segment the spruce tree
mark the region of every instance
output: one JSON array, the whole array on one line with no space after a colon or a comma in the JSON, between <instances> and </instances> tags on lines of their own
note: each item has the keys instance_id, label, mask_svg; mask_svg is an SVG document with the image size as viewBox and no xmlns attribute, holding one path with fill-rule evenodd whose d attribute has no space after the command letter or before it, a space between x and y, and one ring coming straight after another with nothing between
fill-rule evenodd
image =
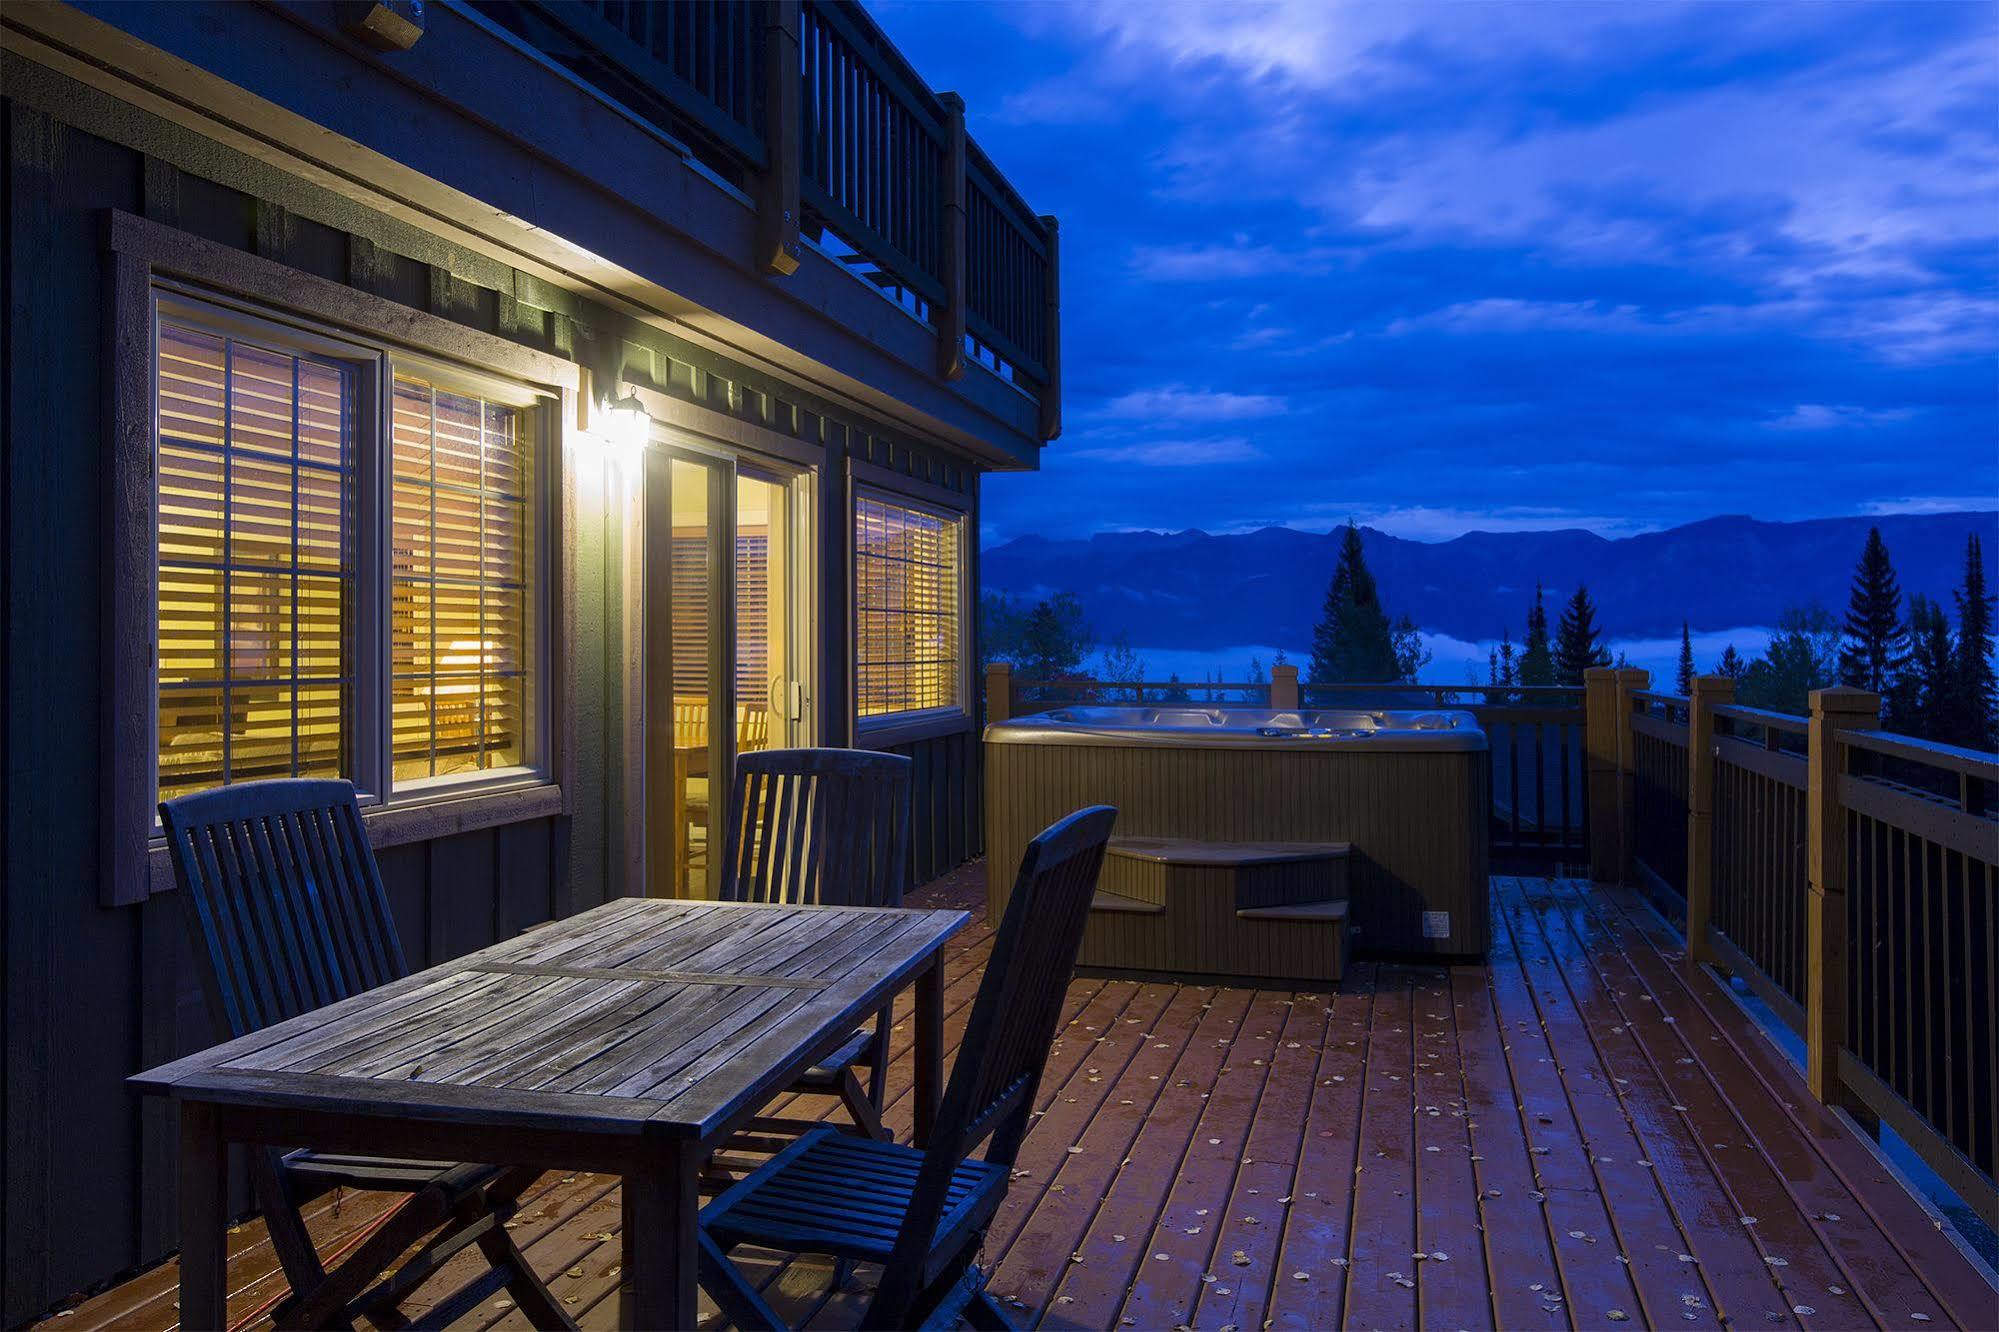
<instances>
[{"instance_id":1,"label":"spruce tree","mask_svg":"<svg viewBox=\"0 0 1999 1332\"><path fill-rule=\"evenodd\" d=\"M1715 669L1716 673L1739 682L1748 670L1748 664L1742 657L1733 644L1726 645L1717 662Z\"/></svg>"},{"instance_id":2,"label":"spruce tree","mask_svg":"<svg viewBox=\"0 0 1999 1332\"><path fill-rule=\"evenodd\" d=\"M1380 601L1377 585L1368 567L1357 527L1350 521L1343 535L1336 567L1327 589L1319 624L1314 628L1310 672L1312 681L1332 683L1381 683L1401 679L1398 647L1403 646Z\"/></svg>"},{"instance_id":3,"label":"spruce tree","mask_svg":"<svg viewBox=\"0 0 1999 1332\"><path fill-rule=\"evenodd\" d=\"M1544 590L1537 580L1534 600L1528 614L1526 636L1520 660L1518 676L1520 684L1530 686L1555 684L1555 660L1551 651L1547 616L1544 601Z\"/></svg>"},{"instance_id":4,"label":"spruce tree","mask_svg":"<svg viewBox=\"0 0 1999 1332\"><path fill-rule=\"evenodd\" d=\"M1601 640L1601 632L1595 624L1595 608L1588 595L1586 586L1580 584L1566 605L1558 626L1555 659L1556 684L1581 685L1585 669L1611 665L1611 657Z\"/></svg>"},{"instance_id":5,"label":"spruce tree","mask_svg":"<svg viewBox=\"0 0 1999 1332\"><path fill-rule=\"evenodd\" d=\"M1840 683L1887 697L1908 653L1902 636L1901 595L1889 553L1877 527L1871 527L1853 577L1849 605L1843 626L1844 638L1838 665Z\"/></svg>"},{"instance_id":6,"label":"spruce tree","mask_svg":"<svg viewBox=\"0 0 1999 1332\"><path fill-rule=\"evenodd\" d=\"M1993 596L1987 592L1981 540L1975 532L1968 537L1963 578L1954 595L1959 618L1953 668L1957 736L1940 737L1971 748L1991 749L1995 741L1995 706L1999 706L1999 686L1995 686L1993 655Z\"/></svg>"},{"instance_id":7,"label":"spruce tree","mask_svg":"<svg viewBox=\"0 0 1999 1332\"><path fill-rule=\"evenodd\" d=\"M1895 726L1920 738L1959 743L1954 736L1958 698L1956 663L1947 618L1941 607L1924 596L1913 595L1909 598L1907 671L1901 683L1903 700Z\"/></svg>"},{"instance_id":8,"label":"spruce tree","mask_svg":"<svg viewBox=\"0 0 1999 1332\"><path fill-rule=\"evenodd\" d=\"M1688 621L1683 619L1682 638L1676 672L1677 692L1682 695L1691 695L1695 673L1695 665Z\"/></svg>"}]
</instances>

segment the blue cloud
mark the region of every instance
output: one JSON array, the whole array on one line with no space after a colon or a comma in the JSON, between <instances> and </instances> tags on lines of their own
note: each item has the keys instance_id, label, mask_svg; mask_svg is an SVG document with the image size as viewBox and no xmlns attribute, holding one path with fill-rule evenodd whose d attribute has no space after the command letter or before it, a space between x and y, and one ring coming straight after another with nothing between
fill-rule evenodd
<instances>
[{"instance_id":1,"label":"blue cloud","mask_svg":"<svg viewBox=\"0 0 1999 1332\"><path fill-rule=\"evenodd\" d=\"M1626 531L1742 509L1775 518L1889 511L1999 493L1999 8L1983 4L1337 6L1305 0L1203 4L1106 0L1068 5L877 3L876 14L929 78L968 96L973 131L1033 205L1063 217L1068 437L1047 449L1042 475L991 480L985 506L991 536L1156 527L1326 526L1352 515L1439 537L1472 526L1573 524Z\"/></svg>"}]
</instances>

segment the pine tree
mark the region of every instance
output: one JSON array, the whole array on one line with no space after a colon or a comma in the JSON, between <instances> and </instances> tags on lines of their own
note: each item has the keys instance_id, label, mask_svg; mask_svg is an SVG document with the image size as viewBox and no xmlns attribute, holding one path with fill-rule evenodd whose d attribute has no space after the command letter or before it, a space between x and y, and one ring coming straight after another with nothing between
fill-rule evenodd
<instances>
[{"instance_id":1,"label":"pine tree","mask_svg":"<svg viewBox=\"0 0 1999 1332\"><path fill-rule=\"evenodd\" d=\"M1732 643L1727 645L1717 661L1715 673L1739 682L1748 670L1748 665Z\"/></svg>"},{"instance_id":2,"label":"pine tree","mask_svg":"<svg viewBox=\"0 0 1999 1332\"><path fill-rule=\"evenodd\" d=\"M1743 673L1738 688L1738 701L1750 705L1798 715L1807 712L1809 691L1831 684L1836 677L1840 627L1838 621L1822 607L1787 608L1780 617L1778 628L1763 656L1751 663Z\"/></svg>"},{"instance_id":3,"label":"pine tree","mask_svg":"<svg viewBox=\"0 0 1999 1332\"><path fill-rule=\"evenodd\" d=\"M1556 682L1554 660L1550 645L1548 624L1542 585L1537 581L1534 599L1528 614L1526 638L1520 659L1518 678L1520 684L1528 686L1551 685Z\"/></svg>"},{"instance_id":4,"label":"pine tree","mask_svg":"<svg viewBox=\"0 0 1999 1332\"><path fill-rule=\"evenodd\" d=\"M1981 540L1975 532L1968 537L1963 578L1954 595L1959 620L1953 668L1957 736L1938 737L1972 748L1991 749L1995 740L1995 707L1999 707L1999 684L1995 684L1993 656L1993 596L1987 592Z\"/></svg>"},{"instance_id":5,"label":"pine tree","mask_svg":"<svg viewBox=\"0 0 1999 1332\"><path fill-rule=\"evenodd\" d=\"M1314 628L1310 673L1312 681L1332 683L1380 683L1401 679L1399 627L1393 627L1380 602L1376 581L1367 566L1358 528L1350 521L1343 535L1337 563L1326 593L1320 623Z\"/></svg>"},{"instance_id":6,"label":"pine tree","mask_svg":"<svg viewBox=\"0 0 1999 1332\"><path fill-rule=\"evenodd\" d=\"M1941 607L1924 596L1912 595L1909 599L1907 668L1902 681L1900 715L1896 720L1897 727L1920 738L1956 742L1952 733L1957 729L1957 705L1959 698L1956 664L1947 618Z\"/></svg>"},{"instance_id":7,"label":"pine tree","mask_svg":"<svg viewBox=\"0 0 1999 1332\"><path fill-rule=\"evenodd\" d=\"M1877 526L1870 529L1853 580L1838 668L1840 683L1887 696L1908 655L1902 636L1901 595L1889 554Z\"/></svg>"},{"instance_id":8,"label":"pine tree","mask_svg":"<svg viewBox=\"0 0 1999 1332\"><path fill-rule=\"evenodd\" d=\"M1588 595L1586 586L1580 584L1566 605L1558 626L1555 659L1555 682L1567 685L1581 685L1585 669L1611 665L1611 657L1601 641L1601 631L1595 626L1595 608Z\"/></svg>"},{"instance_id":9,"label":"pine tree","mask_svg":"<svg viewBox=\"0 0 1999 1332\"><path fill-rule=\"evenodd\" d=\"M1677 692L1684 696L1691 696L1695 674L1695 665L1688 621L1683 619L1682 638L1677 666L1676 677Z\"/></svg>"}]
</instances>

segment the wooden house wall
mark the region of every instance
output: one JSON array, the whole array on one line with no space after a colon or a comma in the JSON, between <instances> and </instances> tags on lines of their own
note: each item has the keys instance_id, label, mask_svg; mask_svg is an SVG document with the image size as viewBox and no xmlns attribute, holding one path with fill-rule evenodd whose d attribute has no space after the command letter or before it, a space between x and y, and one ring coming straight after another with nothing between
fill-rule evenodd
<instances>
[{"instance_id":1,"label":"wooden house wall","mask_svg":"<svg viewBox=\"0 0 1999 1332\"><path fill-rule=\"evenodd\" d=\"M127 908L98 906L99 674L108 627L100 623L104 444L102 215L119 209L559 355L575 356L580 342L614 339L629 379L827 446L821 493L821 698L847 698L846 458L856 458L974 496L977 477L969 466L504 266L263 165L7 53L0 71L0 174L7 200L0 263L5 312L0 414L0 584L6 588L0 778L0 1022L8 1036L0 1083L5 1158L0 1210L7 1324L174 1247L172 1111L127 1096L124 1076L212 1040L170 892ZM613 505L578 502L575 547L574 737L568 776L574 813L384 849L379 860L412 962L435 963L623 891L622 687L611 677L625 633L624 540ZM917 761L916 873L928 878L977 851L977 738L969 722L962 733L899 747Z\"/></svg>"}]
</instances>

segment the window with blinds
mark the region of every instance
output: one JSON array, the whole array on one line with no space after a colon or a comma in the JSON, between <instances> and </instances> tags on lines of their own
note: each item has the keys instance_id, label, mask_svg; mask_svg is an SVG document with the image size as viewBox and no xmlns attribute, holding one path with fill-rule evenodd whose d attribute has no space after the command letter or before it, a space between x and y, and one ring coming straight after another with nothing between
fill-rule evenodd
<instances>
[{"instance_id":1,"label":"window with blinds","mask_svg":"<svg viewBox=\"0 0 1999 1332\"><path fill-rule=\"evenodd\" d=\"M349 620L353 590L352 527L354 385L349 368L163 321L156 342L157 786L160 799L230 782L282 776L338 774L346 767L354 679Z\"/></svg>"},{"instance_id":2,"label":"window with blinds","mask_svg":"<svg viewBox=\"0 0 1999 1332\"><path fill-rule=\"evenodd\" d=\"M855 614L857 714L862 719L962 706L962 518L947 517L862 494L855 505Z\"/></svg>"},{"instance_id":3,"label":"window with blinds","mask_svg":"<svg viewBox=\"0 0 1999 1332\"><path fill-rule=\"evenodd\" d=\"M520 765L528 760L527 663L530 659L533 423L531 411L398 372L393 389L391 537L390 696L393 778L398 784L461 773Z\"/></svg>"}]
</instances>

